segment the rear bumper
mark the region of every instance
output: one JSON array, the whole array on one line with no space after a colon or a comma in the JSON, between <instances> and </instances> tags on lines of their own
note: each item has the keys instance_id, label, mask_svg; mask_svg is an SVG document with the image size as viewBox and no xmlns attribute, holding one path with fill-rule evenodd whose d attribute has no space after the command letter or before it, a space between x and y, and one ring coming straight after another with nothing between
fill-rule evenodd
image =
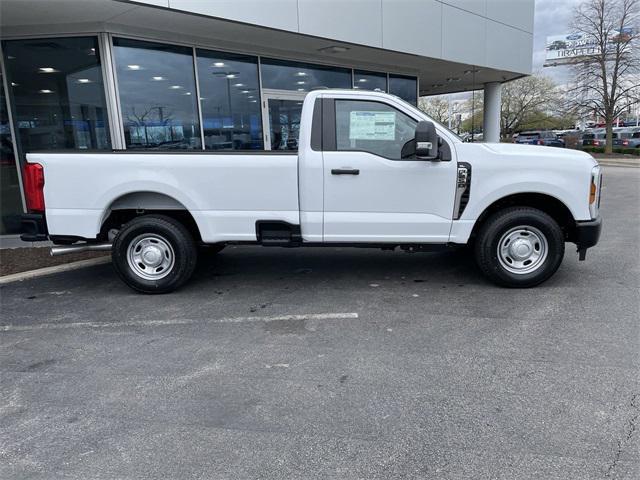
<instances>
[{"instance_id":1,"label":"rear bumper","mask_svg":"<svg viewBox=\"0 0 640 480\"><path fill-rule=\"evenodd\" d=\"M595 246L598 242L601 234L602 226L602 220L599 215L596 219L588 221L582 221L576 222L575 237L574 243L577 245L577 249L580 254L580 259L583 259L587 249Z\"/></svg>"},{"instance_id":2,"label":"rear bumper","mask_svg":"<svg viewBox=\"0 0 640 480\"><path fill-rule=\"evenodd\" d=\"M23 232L20 237L23 241L27 242L44 241L48 240L48 233L44 214L23 214L21 218L21 231Z\"/></svg>"}]
</instances>

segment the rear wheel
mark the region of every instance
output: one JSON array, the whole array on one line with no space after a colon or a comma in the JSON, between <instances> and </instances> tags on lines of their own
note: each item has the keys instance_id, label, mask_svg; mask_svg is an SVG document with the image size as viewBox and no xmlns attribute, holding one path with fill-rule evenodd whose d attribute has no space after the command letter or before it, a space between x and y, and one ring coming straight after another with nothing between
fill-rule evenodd
<instances>
[{"instance_id":1,"label":"rear wheel","mask_svg":"<svg viewBox=\"0 0 640 480\"><path fill-rule=\"evenodd\" d=\"M160 215L147 215L133 219L125 225L114 239L112 250L113 265L121 278L132 289L145 293L167 293L179 288L192 276L197 260L197 251L193 238L185 227L179 222L169 217Z\"/></svg>"},{"instance_id":2,"label":"rear wheel","mask_svg":"<svg viewBox=\"0 0 640 480\"><path fill-rule=\"evenodd\" d=\"M561 264L564 254L564 236L562 230L556 221L546 213L534 208L524 207L512 207L494 214L482 225L475 243L475 254L477 263L485 276L500 286L513 287L531 287L542 283L554 274Z\"/></svg>"}]
</instances>

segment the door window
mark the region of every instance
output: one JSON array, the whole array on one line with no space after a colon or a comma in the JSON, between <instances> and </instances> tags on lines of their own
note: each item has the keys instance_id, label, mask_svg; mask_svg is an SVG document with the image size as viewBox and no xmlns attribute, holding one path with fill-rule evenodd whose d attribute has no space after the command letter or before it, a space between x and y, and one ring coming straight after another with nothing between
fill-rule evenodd
<instances>
[{"instance_id":1,"label":"door window","mask_svg":"<svg viewBox=\"0 0 640 480\"><path fill-rule=\"evenodd\" d=\"M368 101L336 100L336 146L338 151L364 151L393 160L400 160L403 147L406 143L414 139L417 121L396 109L384 103Z\"/></svg>"}]
</instances>

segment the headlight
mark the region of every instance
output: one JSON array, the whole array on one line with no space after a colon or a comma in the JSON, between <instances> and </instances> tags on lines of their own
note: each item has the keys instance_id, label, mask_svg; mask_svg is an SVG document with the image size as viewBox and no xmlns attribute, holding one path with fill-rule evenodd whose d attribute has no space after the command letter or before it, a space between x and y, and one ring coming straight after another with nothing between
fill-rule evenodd
<instances>
[{"instance_id":1,"label":"headlight","mask_svg":"<svg viewBox=\"0 0 640 480\"><path fill-rule=\"evenodd\" d=\"M600 166L594 166L591 172L591 181L589 191L589 207L591 218L595 219L598 215L600 200L602 181L602 176Z\"/></svg>"}]
</instances>

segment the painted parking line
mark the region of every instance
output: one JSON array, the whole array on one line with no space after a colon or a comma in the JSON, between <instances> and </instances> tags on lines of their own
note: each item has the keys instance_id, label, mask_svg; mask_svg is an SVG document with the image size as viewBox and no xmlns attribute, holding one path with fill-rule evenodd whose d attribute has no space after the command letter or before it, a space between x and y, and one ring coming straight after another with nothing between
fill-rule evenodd
<instances>
[{"instance_id":1,"label":"painted parking line","mask_svg":"<svg viewBox=\"0 0 640 480\"><path fill-rule=\"evenodd\" d=\"M319 313L315 314L302 314L271 316L257 316L231 317L216 319L182 319L126 321L114 323L98 322L49 323L45 323L28 325L0 325L0 332L11 332L45 330L56 330L80 328L90 328L97 329L127 327L147 327L181 325L200 324L250 323L261 322L308 320L356 319L358 319L358 313Z\"/></svg>"},{"instance_id":2,"label":"painted parking line","mask_svg":"<svg viewBox=\"0 0 640 480\"><path fill-rule=\"evenodd\" d=\"M75 270L82 268L110 263L112 258L109 256L105 256L96 258L81 260L70 263L17 273L0 277L0 285L36 278L53 274Z\"/></svg>"}]
</instances>

